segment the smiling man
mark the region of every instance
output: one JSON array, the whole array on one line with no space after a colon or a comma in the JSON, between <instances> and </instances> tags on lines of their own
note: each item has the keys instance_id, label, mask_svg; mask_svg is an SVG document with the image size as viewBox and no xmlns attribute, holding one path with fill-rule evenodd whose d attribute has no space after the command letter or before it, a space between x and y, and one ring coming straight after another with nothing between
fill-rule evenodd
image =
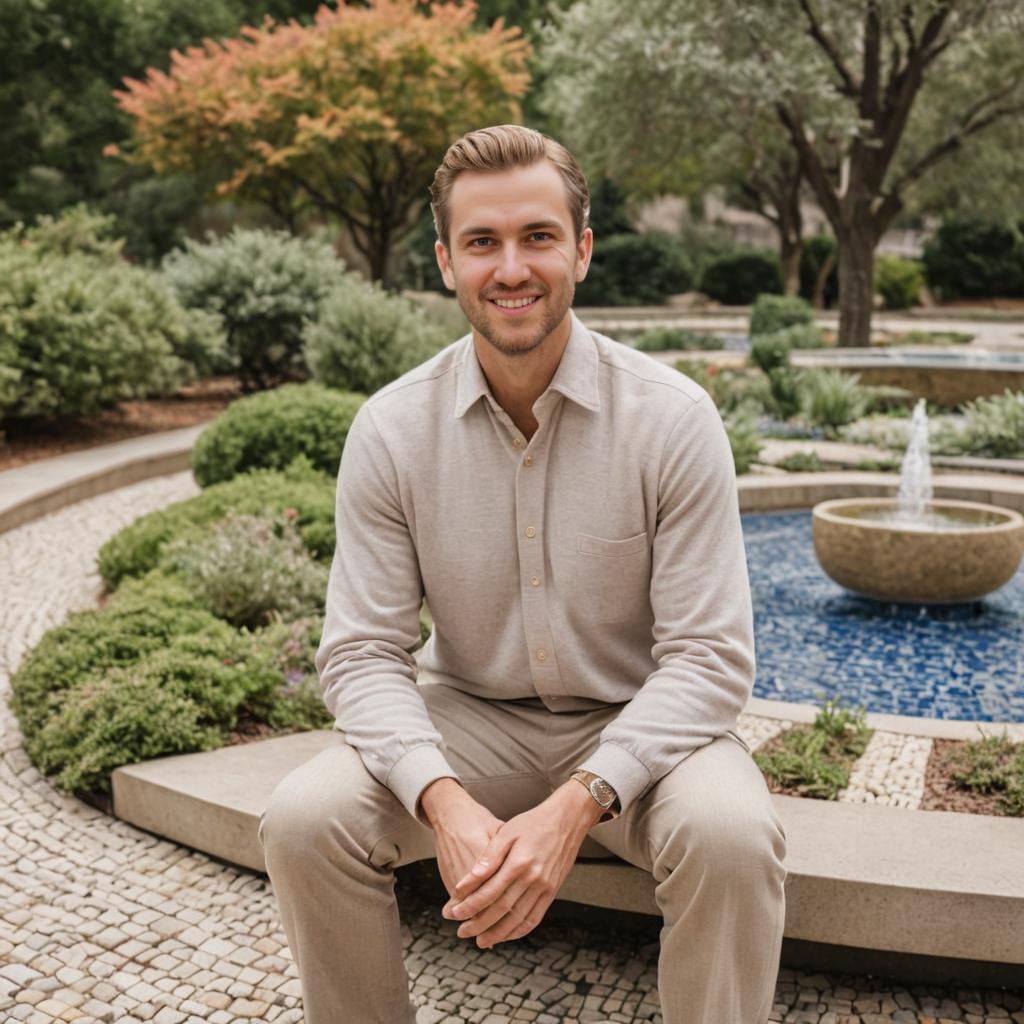
<instances>
[{"instance_id":1,"label":"smiling man","mask_svg":"<svg viewBox=\"0 0 1024 1024\"><path fill-rule=\"evenodd\" d=\"M578 855L617 856L652 873L662 915L659 990L665 1024L762 1024L770 1011L783 929L784 836L762 777L735 729L754 674L751 608L730 447L713 401L693 380L584 327L570 310L576 283L585 278L592 250L586 179L565 147L528 128L506 125L472 132L451 145L431 185L438 266L473 327L470 334L369 398L351 425L338 475L336 547L317 662L325 704L336 717L335 743L282 780L260 820L260 839L302 985L306 1024L406 1024L413 1022L392 875L399 865L434 856L451 898L442 910L462 938L484 948L526 936L539 924ZM419 609L426 596L435 626L417 657Z\"/></svg>"}]
</instances>

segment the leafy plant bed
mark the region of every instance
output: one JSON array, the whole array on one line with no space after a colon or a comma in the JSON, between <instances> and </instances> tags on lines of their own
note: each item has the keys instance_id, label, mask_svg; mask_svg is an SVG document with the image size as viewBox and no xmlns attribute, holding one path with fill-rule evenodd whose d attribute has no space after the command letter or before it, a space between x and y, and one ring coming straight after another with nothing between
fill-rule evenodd
<instances>
[{"instance_id":1,"label":"leafy plant bed","mask_svg":"<svg viewBox=\"0 0 1024 1024\"><path fill-rule=\"evenodd\" d=\"M208 379L182 388L171 397L126 401L95 416L47 421L12 421L4 424L0 433L0 472L51 457L148 434L193 426L213 419L242 393L235 377L226 376Z\"/></svg>"},{"instance_id":2,"label":"leafy plant bed","mask_svg":"<svg viewBox=\"0 0 1024 1024\"><path fill-rule=\"evenodd\" d=\"M864 710L841 707L835 699L827 701L811 725L800 725L781 733L755 752L754 759L764 776L771 792L803 797L835 800L840 791L848 785L850 769L866 748L874 731L866 726Z\"/></svg>"},{"instance_id":3,"label":"leafy plant bed","mask_svg":"<svg viewBox=\"0 0 1024 1024\"><path fill-rule=\"evenodd\" d=\"M1024 817L1024 743L1013 744L1005 737L991 737L978 741L935 740L926 770L923 797L920 807L924 810L943 810L967 813Z\"/></svg>"}]
</instances>

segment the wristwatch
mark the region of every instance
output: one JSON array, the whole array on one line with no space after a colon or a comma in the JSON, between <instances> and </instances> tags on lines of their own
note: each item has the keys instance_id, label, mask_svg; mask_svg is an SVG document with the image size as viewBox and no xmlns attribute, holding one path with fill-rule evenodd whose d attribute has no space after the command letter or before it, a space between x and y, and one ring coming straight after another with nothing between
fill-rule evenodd
<instances>
[{"instance_id":1,"label":"wristwatch","mask_svg":"<svg viewBox=\"0 0 1024 1024\"><path fill-rule=\"evenodd\" d=\"M620 808L617 794L611 785L604 779L592 772L582 769L577 769L569 777L580 782L588 791L597 804L605 811L598 823L612 819L618 815Z\"/></svg>"}]
</instances>

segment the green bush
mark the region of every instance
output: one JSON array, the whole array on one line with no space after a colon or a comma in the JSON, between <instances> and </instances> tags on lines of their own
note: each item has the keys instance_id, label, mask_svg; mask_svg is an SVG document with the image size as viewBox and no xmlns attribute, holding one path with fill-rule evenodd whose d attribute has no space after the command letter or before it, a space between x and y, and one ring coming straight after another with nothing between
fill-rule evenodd
<instances>
[{"instance_id":1,"label":"green bush","mask_svg":"<svg viewBox=\"0 0 1024 1024\"><path fill-rule=\"evenodd\" d=\"M832 264L826 276L821 296L823 308L831 308L837 303L839 290L838 281L838 261L836 240L831 236L822 234L804 240L801 253L800 266L800 296L813 303L819 278L827 260L832 257Z\"/></svg>"},{"instance_id":2,"label":"green bush","mask_svg":"<svg viewBox=\"0 0 1024 1024\"><path fill-rule=\"evenodd\" d=\"M963 453L998 458L1024 458L1024 392L1013 393L1007 388L1002 395L979 398L967 403L964 408L965 422L961 436L955 443Z\"/></svg>"},{"instance_id":3,"label":"green bush","mask_svg":"<svg viewBox=\"0 0 1024 1024\"><path fill-rule=\"evenodd\" d=\"M811 726L796 726L769 743L765 750L755 752L754 759L760 769L776 787L807 797L834 800L848 784L850 767L864 752L873 732L867 725L863 708L854 710L840 707L835 699L826 702Z\"/></svg>"},{"instance_id":4,"label":"green bush","mask_svg":"<svg viewBox=\"0 0 1024 1024\"><path fill-rule=\"evenodd\" d=\"M891 254L880 254L875 257L874 268L874 289L882 298L883 307L888 310L901 310L908 309L920 302L920 294L925 282L920 262Z\"/></svg>"},{"instance_id":5,"label":"green bush","mask_svg":"<svg viewBox=\"0 0 1024 1024\"><path fill-rule=\"evenodd\" d=\"M231 513L261 515L273 518L284 514L287 509L295 509L295 525L307 549L316 559L329 559L334 549L335 480L330 476L315 470L301 457L283 471L257 470L210 487L197 496L145 515L120 531L101 547L98 560L99 571L108 589L115 590L128 578L143 576L157 566L168 543L184 536L200 537L210 525Z\"/></svg>"},{"instance_id":6,"label":"green bush","mask_svg":"<svg viewBox=\"0 0 1024 1024\"><path fill-rule=\"evenodd\" d=\"M317 320L324 299L341 278L344 267L323 240L295 238L286 232L236 229L220 240L211 235L206 242L187 241L184 249L170 253L163 261L162 272L183 305L218 315L226 332L229 367L238 373L244 391L268 388L280 383L304 378L307 373L302 351L304 323Z\"/></svg>"},{"instance_id":7,"label":"green bush","mask_svg":"<svg viewBox=\"0 0 1024 1024\"><path fill-rule=\"evenodd\" d=\"M797 383L801 411L810 423L824 427L833 434L837 428L857 420L870 410L871 392L859 384L859 376L837 370L809 369L798 372Z\"/></svg>"},{"instance_id":8,"label":"green bush","mask_svg":"<svg viewBox=\"0 0 1024 1024\"><path fill-rule=\"evenodd\" d=\"M299 456L305 456L316 470L335 475L351 423L365 396L332 390L313 383L291 384L236 400L200 435L192 451L192 468L197 482L204 488L256 469L284 469Z\"/></svg>"},{"instance_id":9,"label":"green bush","mask_svg":"<svg viewBox=\"0 0 1024 1024\"><path fill-rule=\"evenodd\" d=\"M772 367L767 373L771 403L771 410L777 419L784 421L789 419L800 411L801 406L800 377L799 373L786 364Z\"/></svg>"},{"instance_id":10,"label":"green bush","mask_svg":"<svg viewBox=\"0 0 1024 1024\"><path fill-rule=\"evenodd\" d=\"M817 325L812 323L797 324L781 329L771 336L789 345L790 349L811 349L823 347L824 343L823 333Z\"/></svg>"},{"instance_id":11,"label":"green bush","mask_svg":"<svg viewBox=\"0 0 1024 1024\"><path fill-rule=\"evenodd\" d=\"M757 297L750 314L749 325L749 333L751 337L772 334L795 325L806 325L813 324L814 316L813 310L807 302L796 296L762 294Z\"/></svg>"},{"instance_id":12,"label":"green bush","mask_svg":"<svg viewBox=\"0 0 1024 1024\"><path fill-rule=\"evenodd\" d=\"M733 457L736 475L748 472L751 466L756 460L763 446L754 422L747 414L736 413L723 418L724 423Z\"/></svg>"},{"instance_id":13,"label":"green bush","mask_svg":"<svg viewBox=\"0 0 1024 1024\"><path fill-rule=\"evenodd\" d=\"M669 296L687 291L691 283L690 264L680 239L657 231L643 234L617 234L596 242L587 277L576 286L574 303L578 306L612 306L659 305Z\"/></svg>"},{"instance_id":14,"label":"green bush","mask_svg":"<svg viewBox=\"0 0 1024 1024\"><path fill-rule=\"evenodd\" d=\"M780 331L780 333L756 336L751 339L751 346L748 360L749 364L758 368L767 373L778 367L788 367L791 348L790 340Z\"/></svg>"},{"instance_id":15,"label":"green bush","mask_svg":"<svg viewBox=\"0 0 1024 1024\"><path fill-rule=\"evenodd\" d=\"M683 351L688 350L704 351L721 350L724 346L723 340L709 333L694 331L683 328L656 327L644 331L633 338L630 343L636 350L648 352L678 350Z\"/></svg>"},{"instance_id":16,"label":"green bush","mask_svg":"<svg viewBox=\"0 0 1024 1024\"><path fill-rule=\"evenodd\" d=\"M110 221L76 208L57 221L46 219L35 229L17 227L0 236L0 366L0 418L45 418L93 415L123 400L172 392L207 368L215 358L221 340L214 319L183 309L156 273L125 263L118 254L120 245L106 236Z\"/></svg>"},{"instance_id":17,"label":"green bush","mask_svg":"<svg viewBox=\"0 0 1024 1024\"><path fill-rule=\"evenodd\" d=\"M943 299L1003 297L1024 297L1024 224L1011 225L972 218L954 218L945 222L925 245L923 255L924 274L930 289Z\"/></svg>"},{"instance_id":18,"label":"green bush","mask_svg":"<svg viewBox=\"0 0 1024 1024\"><path fill-rule=\"evenodd\" d=\"M454 340L447 331L410 300L389 294L349 273L336 285L324 301L318 321L308 323L303 334L305 357L311 373L318 383L337 389L371 394L429 358Z\"/></svg>"},{"instance_id":19,"label":"green bush","mask_svg":"<svg viewBox=\"0 0 1024 1024\"><path fill-rule=\"evenodd\" d=\"M753 303L761 294L782 294L783 282L781 266L778 256L774 253L751 250L742 250L721 257L708 264L700 279L699 290L713 299L727 305L747 305Z\"/></svg>"},{"instance_id":20,"label":"green bush","mask_svg":"<svg viewBox=\"0 0 1024 1024\"><path fill-rule=\"evenodd\" d=\"M161 564L168 569L181 572L200 603L218 617L237 627L255 628L266 625L276 616L290 619L305 614L322 612L327 583L328 567L314 562L287 515L275 520L249 514L232 513L218 522L201 538L182 537L167 547Z\"/></svg>"},{"instance_id":21,"label":"green bush","mask_svg":"<svg viewBox=\"0 0 1024 1024\"><path fill-rule=\"evenodd\" d=\"M789 472L819 472L827 468L815 450L794 452L775 462L775 466Z\"/></svg>"}]
</instances>

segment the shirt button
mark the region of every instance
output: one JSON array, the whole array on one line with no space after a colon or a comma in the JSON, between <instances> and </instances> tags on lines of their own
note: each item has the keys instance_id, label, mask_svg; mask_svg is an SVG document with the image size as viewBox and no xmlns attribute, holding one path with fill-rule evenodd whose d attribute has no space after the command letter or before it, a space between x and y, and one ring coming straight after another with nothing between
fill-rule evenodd
<instances>
[{"instance_id":1,"label":"shirt button","mask_svg":"<svg viewBox=\"0 0 1024 1024\"><path fill-rule=\"evenodd\" d=\"M525 529L525 533L526 537L530 538L534 538L536 535L536 529L531 526Z\"/></svg>"},{"instance_id":2,"label":"shirt button","mask_svg":"<svg viewBox=\"0 0 1024 1024\"><path fill-rule=\"evenodd\" d=\"M540 586L540 580L537 576L533 576L529 579L532 586L536 587Z\"/></svg>"},{"instance_id":3,"label":"shirt button","mask_svg":"<svg viewBox=\"0 0 1024 1024\"><path fill-rule=\"evenodd\" d=\"M518 447L522 447L524 443L523 439L519 437L515 437L513 441L514 446Z\"/></svg>"},{"instance_id":4,"label":"shirt button","mask_svg":"<svg viewBox=\"0 0 1024 1024\"><path fill-rule=\"evenodd\" d=\"M540 662L546 660L547 656L547 652L543 649L539 649L536 653L537 658Z\"/></svg>"},{"instance_id":5,"label":"shirt button","mask_svg":"<svg viewBox=\"0 0 1024 1024\"><path fill-rule=\"evenodd\" d=\"M533 461L532 456L530 455L526 455L523 461L526 466L531 466Z\"/></svg>"}]
</instances>

